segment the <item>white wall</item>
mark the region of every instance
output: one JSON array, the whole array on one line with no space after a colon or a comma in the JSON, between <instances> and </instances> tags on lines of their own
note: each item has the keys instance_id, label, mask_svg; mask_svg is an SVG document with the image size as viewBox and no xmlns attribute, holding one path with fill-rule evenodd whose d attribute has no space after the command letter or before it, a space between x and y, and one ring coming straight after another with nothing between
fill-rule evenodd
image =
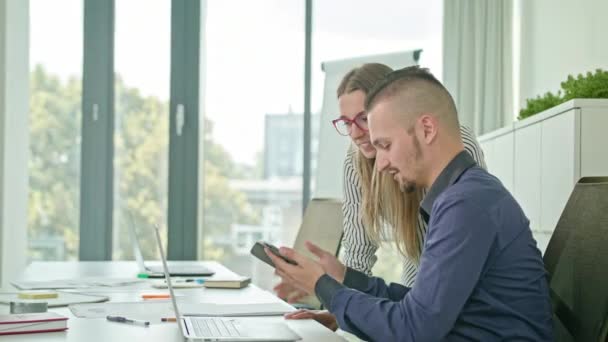
<instances>
[{"instance_id":1,"label":"white wall","mask_svg":"<svg viewBox=\"0 0 608 342\"><path fill-rule=\"evenodd\" d=\"M29 89L29 46L28 21L29 1L25 0L1 0L0 5L0 285L5 288L11 279L23 269L25 261L26 244L27 182L28 141Z\"/></svg>"},{"instance_id":2,"label":"white wall","mask_svg":"<svg viewBox=\"0 0 608 342\"><path fill-rule=\"evenodd\" d=\"M574 75L601 68L608 71L608 45L606 37L608 30L608 21L606 17L608 13L608 0L521 0L521 44L520 107L525 105L525 99L534 97L550 91L554 92L559 89L561 82L566 79L568 74Z\"/></svg>"}]
</instances>

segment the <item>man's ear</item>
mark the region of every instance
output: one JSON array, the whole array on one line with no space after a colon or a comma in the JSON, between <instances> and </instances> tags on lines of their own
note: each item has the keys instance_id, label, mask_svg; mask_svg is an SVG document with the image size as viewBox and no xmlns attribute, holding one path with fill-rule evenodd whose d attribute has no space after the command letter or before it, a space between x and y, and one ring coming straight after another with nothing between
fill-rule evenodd
<instances>
[{"instance_id":1,"label":"man's ear","mask_svg":"<svg viewBox=\"0 0 608 342\"><path fill-rule=\"evenodd\" d=\"M422 141L428 145L432 143L435 139L437 135L438 126L438 122L437 118L430 114L422 114L418 120L418 124L420 128Z\"/></svg>"}]
</instances>

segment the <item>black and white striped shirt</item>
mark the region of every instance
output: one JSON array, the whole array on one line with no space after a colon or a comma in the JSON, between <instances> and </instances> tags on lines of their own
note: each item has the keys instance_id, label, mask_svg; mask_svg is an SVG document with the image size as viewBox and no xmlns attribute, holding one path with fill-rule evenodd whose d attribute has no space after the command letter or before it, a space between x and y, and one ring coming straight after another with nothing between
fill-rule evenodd
<instances>
[{"instance_id":1,"label":"black and white striped shirt","mask_svg":"<svg viewBox=\"0 0 608 342\"><path fill-rule=\"evenodd\" d=\"M363 223L361 209L362 200L361 187L359 175L354 165L354 160L357 149L352 147L348 152L344 164L344 198L342 207L344 220L343 222L344 232L342 243L343 250L341 254L345 265L354 269L370 275L372 268L377 260L376 253L378 246L367 237ZM486 168L483 152L471 130L467 127L461 125L461 134L465 149L481 167ZM402 282L405 286L412 287L416 276L418 266L416 262L404 256ZM423 239L426 234L427 226L419 214L418 221L419 236Z\"/></svg>"}]
</instances>

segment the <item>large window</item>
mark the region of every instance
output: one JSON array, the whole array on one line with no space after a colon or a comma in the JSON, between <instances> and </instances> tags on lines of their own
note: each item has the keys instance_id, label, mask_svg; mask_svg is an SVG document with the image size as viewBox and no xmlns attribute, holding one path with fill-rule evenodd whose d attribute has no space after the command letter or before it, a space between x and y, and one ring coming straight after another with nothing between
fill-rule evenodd
<instances>
[{"instance_id":1,"label":"large window","mask_svg":"<svg viewBox=\"0 0 608 342\"><path fill-rule=\"evenodd\" d=\"M158 223L163 230L166 237L167 208L168 144L169 123L168 106L169 98L171 0L130 0L115 2L115 81L114 85L115 103L113 224L113 259L133 259L132 248L129 231L131 225L136 230L144 258L159 259L152 228ZM145 7L145 15L140 14Z\"/></svg>"},{"instance_id":2,"label":"large window","mask_svg":"<svg viewBox=\"0 0 608 342\"><path fill-rule=\"evenodd\" d=\"M200 106L205 120L204 145L204 166L202 170L202 210L199 258L218 260L237 272L254 276L254 281L263 286L270 286L270 268L254 260L248 252L254 241L261 239L280 244L291 243L301 220L302 200L302 188L304 36L304 3L300 1L267 0L259 1L207 1L205 26L201 33L204 44L201 59L205 61L205 77L200 81L206 92Z\"/></svg>"},{"instance_id":3,"label":"large window","mask_svg":"<svg viewBox=\"0 0 608 342\"><path fill-rule=\"evenodd\" d=\"M372 3L360 1L317 1L313 3L312 62L312 137L304 137L305 1L262 0L258 1L232 0L220 1L138 0L102 2L91 0L31 0L31 51L30 184L28 220L30 258L52 260L76 259L80 240L83 247L93 246L96 252L84 254L90 259L130 259L132 254L128 231L132 224L137 230L146 258L158 258L149 232L155 223L170 229L162 235L169 240L169 254L179 258L192 257L196 246L199 258L218 260L239 273L250 275L262 286L269 286L271 269L254 260L248 253L254 241L262 239L278 244L291 244L301 221L304 167L303 144L310 138L312 175L315 175L320 139L320 127L331 124L322 117L323 78L322 62L395 52L423 49L420 62L441 78L441 0L427 2L387 0ZM85 187L81 199L81 178L98 187ZM199 233L195 247L190 236ZM341 166L332 171L340 175ZM83 45L86 49L83 69ZM87 112L83 120L83 102Z\"/></svg>"},{"instance_id":4,"label":"large window","mask_svg":"<svg viewBox=\"0 0 608 342\"><path fill-rule=\"evenodd\" d=\"M83 14L82 0L59 0L50 2L45 0L30 0L30 108L29 127L30 135L28 217L28 259L33 260L74 260L78 256L81 132L81 106Z\"/></svg>"}]
</instances>

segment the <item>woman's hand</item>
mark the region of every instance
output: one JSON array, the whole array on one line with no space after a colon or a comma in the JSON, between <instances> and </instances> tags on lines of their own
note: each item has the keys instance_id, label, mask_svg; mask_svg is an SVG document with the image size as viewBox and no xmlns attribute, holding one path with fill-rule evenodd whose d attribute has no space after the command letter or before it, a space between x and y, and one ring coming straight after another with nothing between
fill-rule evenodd
<instances>
[{"instance_id":1,"label":"woman's hand","mask_svg":"<svg viewBox=\"0 0 608 342\"><path fill-rule=\"evenodd\" d=\"M308 295L307 293L297 288L288 282L288 280L281 277L281 282L274 287L273 289L278 297L290 303L295 303L299 301Z\"/></svg>"},{"instance_id":2,"label":"woman's hand","mask_svg":"<svg viewBox=\"0 0 608 342\"><path fill-rule=\"evenodd\" d=\"M313 319L326 327L334 332L338 329L338 325L334 315L327 311L323 310L299 310L294 312L288 313L283 316L287 319L292 319L296 320L303 319Z\"/></svg>"}]
</instances>

